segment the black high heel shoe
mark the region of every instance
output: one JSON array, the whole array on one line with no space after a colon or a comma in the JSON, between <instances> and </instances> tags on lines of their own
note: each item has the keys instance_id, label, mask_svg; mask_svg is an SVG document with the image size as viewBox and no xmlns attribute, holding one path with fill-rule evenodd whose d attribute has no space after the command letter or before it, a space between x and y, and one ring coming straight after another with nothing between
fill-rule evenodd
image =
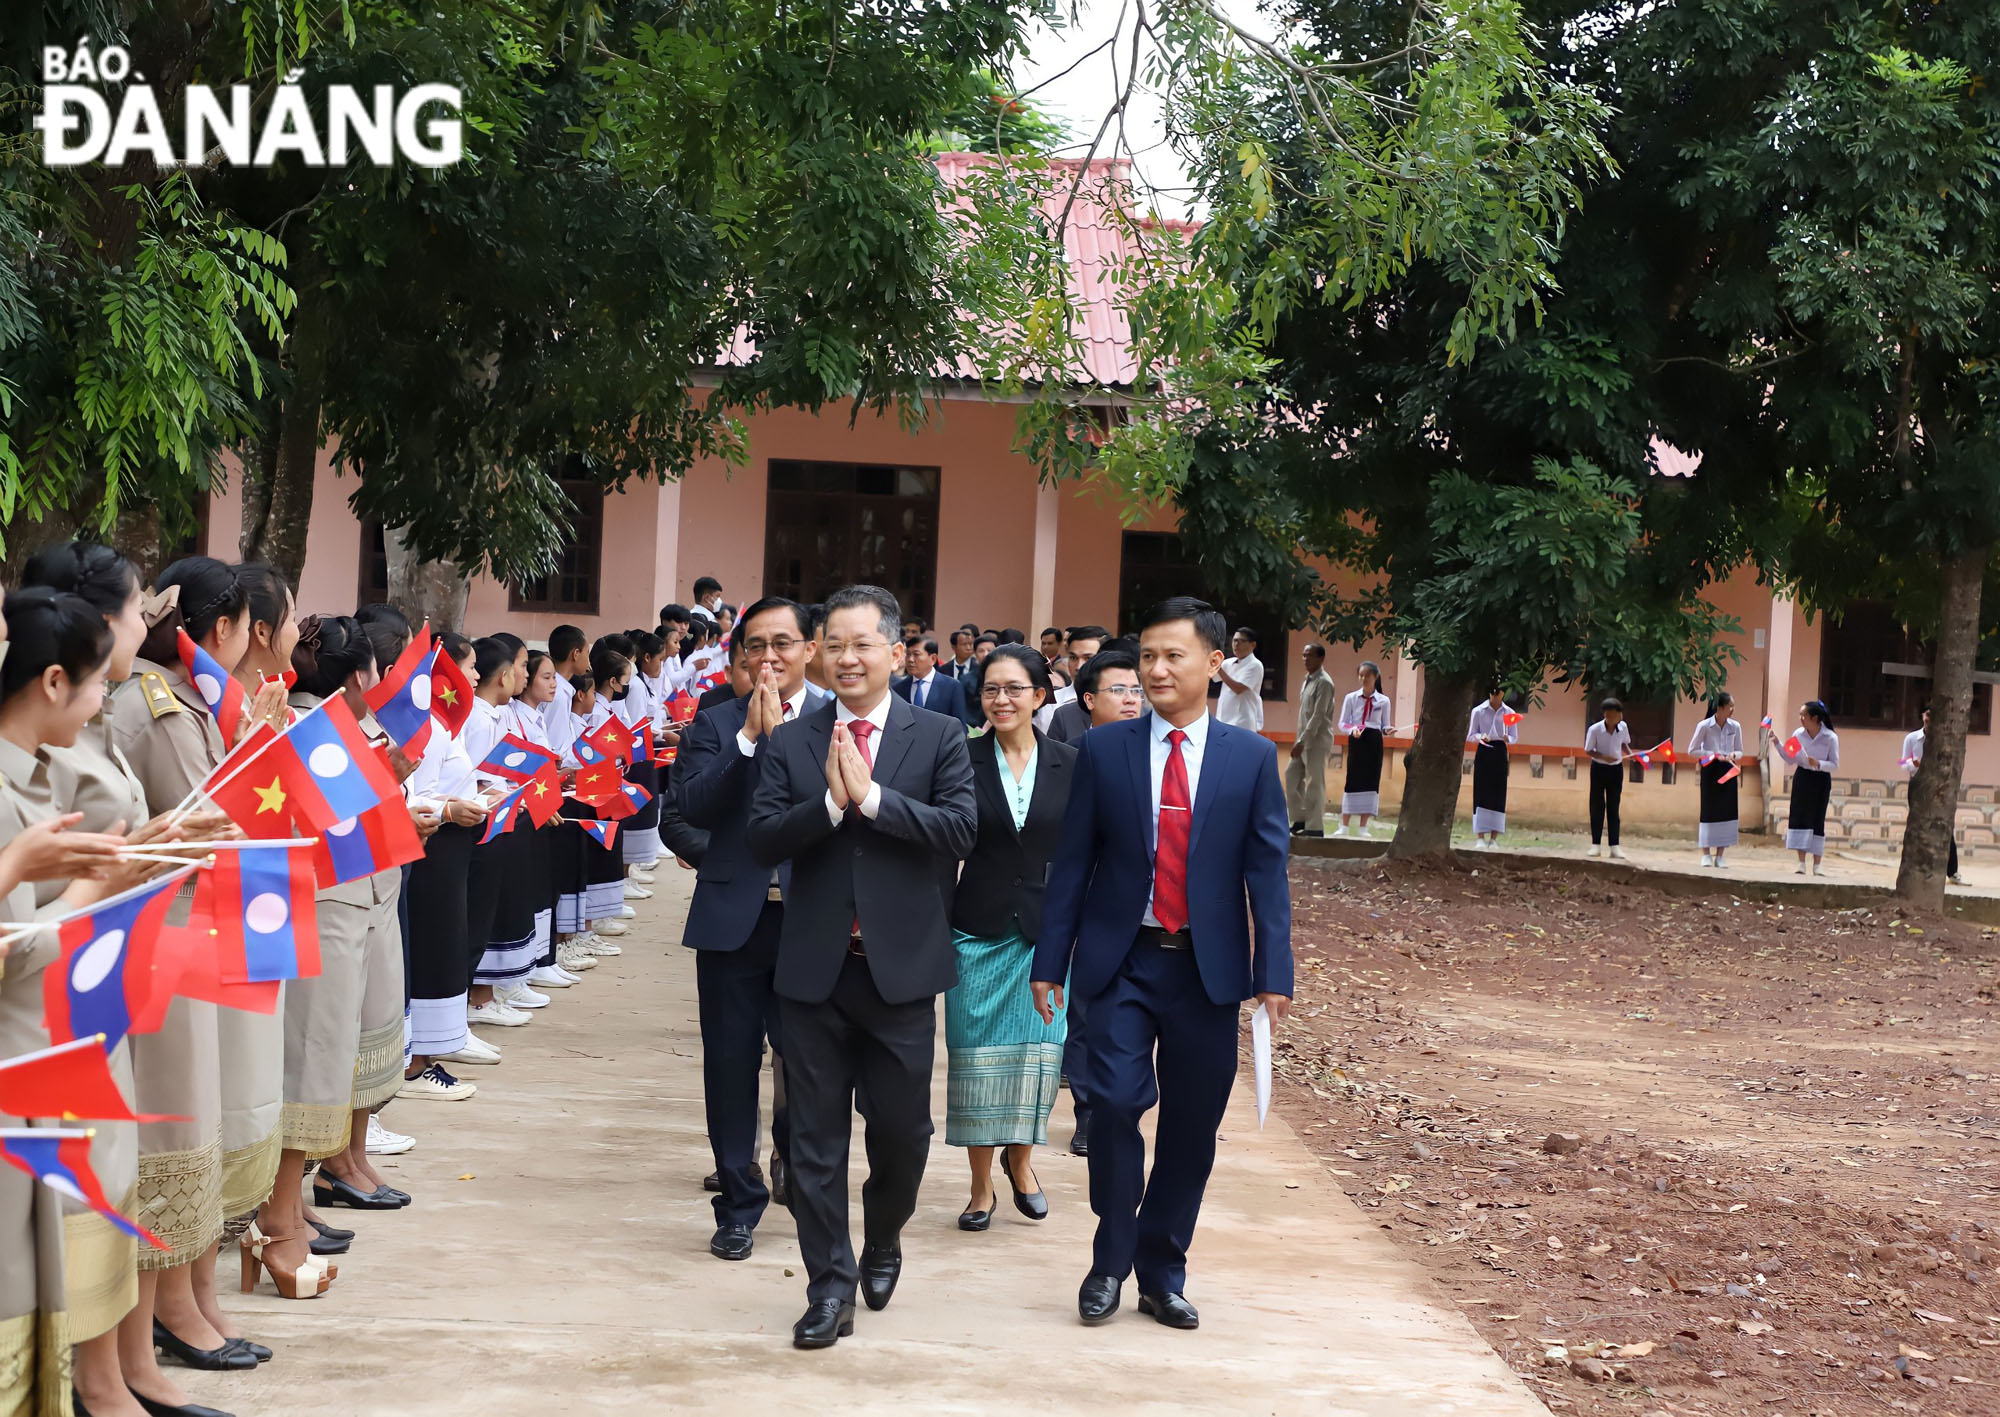
<instances>
[{"instance_id":1,"label":"black high heel shoe","mask_svg":"<svg viewBox=\"0 0 2000 1417\"><path fill-rule=\"evenodd\" d=\"M338 1205L361 1210L399 1210L405 1202L386 1194L382 1191L364 1192L338 1176L331 1175L322 1167L315 1177L313 1184L314 1206L324 1209Z\"/></svg>"},{"instance_id":2,"label":"black high heel shoe","mask_svg":"<svg viewBox=\"0 0 2000 1417\"><path fill-rule=\"evenodd\" d=\"M253 1369L259 1364L254 1354L236 1346L237 1341L227 1340L216 1349L198 1349L176 1336L157 1316L153 1321L153 1339L154 1345L188 1368L209 1371L237 1371Z\"/></svg>"},{"instance_id":3,"label":"black high heel shoe","mask_svg":"<svg viewBox=\"0 0 2000 1417\"><path fill-rule=\"evenodd\" d=\"M226 1346L234 1346L252 1355L259 1364L270 1361L273 1356L273 1350L266 1346L245 1338L238 1337L227 1340Z\"/></svg>"},{"instance_id":4,"label":"black high heel shoe","mask_svg":"<svg viewBox=\"0 0 2000 1417\"><path fill-rule=\"evenodd\" d=\"M1007 1168L1014 1203L1018 1211L1031 1220L1040 1221L1047 1218L1049 1210L1045 1195L1039 1188L1032 1192L1024 1192L1015 1184L1011 1168Z\"/></svg>"},{"instance_id":5,"label":"black high heel shoe","mask_svg":"<svg viewBox=\"0 0 2000 1417\"><path fill-rule=\"evenodd\" d=\"M348 1253L351 1247L351 1241L347 1239L336 1239L318 1235L314 1235L308 1242L309 1253L315 1256L334 1256Z\"/></svg>"},{"instance_id":6,"label":"black high heel shoe","mask_svg":"<svg viewBox=\"0 0 2000 1417\"><path fill-rule=\"evenodd\" d=\"M358 1232L329 1225L320 1220L309 1220L308 1222L321 1238L333 1241L352 1242Z\"/></svg>"},{"instance_id":7,"label":"black high heel shoe","mask_svg":"<svg viewBox=\"0 0 2000 1417\"><path fill-rule=\"evenodd\" d=\"M959 1230L970 1232L982 1232L989 1229L993 1214L994 1205L990 1200L987 1208L976 1210L968 1208L959 1215L957 1222Z\"/></svg>"},{"instance_id":8,"label":"black high heel shoe","mask_svg":"<svg viewBox=\"0 0 2000 1417\"><path fill-rule=\"evenodd\" d=\"M173 1405L153 1400L127 1386L133 1397L151 1417L233 1417L229 1413L200 1404Z\"/></svg>"}]
</instances>

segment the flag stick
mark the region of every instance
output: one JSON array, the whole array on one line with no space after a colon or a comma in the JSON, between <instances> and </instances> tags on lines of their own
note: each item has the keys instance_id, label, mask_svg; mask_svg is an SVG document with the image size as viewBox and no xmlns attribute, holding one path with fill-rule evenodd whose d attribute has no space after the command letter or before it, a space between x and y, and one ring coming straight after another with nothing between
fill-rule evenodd
<instances>
[{"instance_id":1,"label":"flag stick","mask_svg":"<svg viewBox=\"0 0 2000 1417\"><path fill-rule=\"evenodd\" d=\"M143 849L147 851L185 851L206 852L235 850L288 849L318 844L320 837L301 837L195 842L145 843Z\"/></svg>"},{"instance_id":2,"label":"flag stick","mask_svg":"<svg viewBox=\"0 0 2000 1417\"><path fill-rule=\"evenodd\" d=\"M78 908L61 916L41 921L25 922L1 933L11 938L47 929L58 928L71 920L83 917L187 877L197 869L197 863L184 863L182 870L148 881L112 896Z\"/></svg>"}]
</instances>

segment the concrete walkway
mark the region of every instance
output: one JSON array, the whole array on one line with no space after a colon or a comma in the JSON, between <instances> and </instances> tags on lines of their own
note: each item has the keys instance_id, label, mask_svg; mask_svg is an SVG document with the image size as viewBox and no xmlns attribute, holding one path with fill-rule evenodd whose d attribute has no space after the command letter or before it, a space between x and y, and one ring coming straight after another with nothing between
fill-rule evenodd
<instances>
[{"instance_id":1,"label":"concrete walkway","mask_svg":"<svg viewBox=\"0 0 2000 1417\"><path fill-rule=\"evenodd\" d=\"M1138 1315L1129 1282L1120 1318L1098 1330L1077 1323L1073 1300L1090 1254L1085 1161L1054 1149L1037 1158L1053 1215L1038 1226L1007 1209L984 1235L954 1229L968 1190L962 1153L943 1145L944 1049L940 1038L935 1107L940 1126L918 1211L904 1238L906 1273L888 1310L859 1313L855 1335L827 1353L797 1353L788 1340L806 1285L788 1215L768 1215L750 1262L726 1264L706 1254L712 1216L699 1182L711 1165L704 1131L691 959L677 944L693 875L667 866L624 947L523 1029L483 1031L507 1056L498 1068L468 1068L480 1095L464 1103L397 1102L386 1119L420 1144L382 1169L417 1200L402 1213L333 1212L332 1220L360 1232L331 1292L309 1303L236 1294L233 1256L224 1263L225 1303L279 1356L255 1375L185 1373L195 1398L241 1414L511 1417L557 1413L784 1412L1046 1413L1187 1411L1423 1417L1529 1417L1546 1412L1464 1320L1345 1197L1277 1116L1259 1133L1247 1073L1237 1090L1191 1261L1190 1296L1203 1312L1199 1333L1173 1333ZM1064 1144L1072 1129L1066 1092L1050 1130Z\"/></svg>"}]
</instances>

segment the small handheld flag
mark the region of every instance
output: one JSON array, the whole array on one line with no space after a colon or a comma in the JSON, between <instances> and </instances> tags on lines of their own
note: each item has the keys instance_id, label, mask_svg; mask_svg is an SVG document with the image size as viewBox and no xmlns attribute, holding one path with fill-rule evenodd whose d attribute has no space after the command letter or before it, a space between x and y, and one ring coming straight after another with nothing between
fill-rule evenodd
<instances>
[{"instance_id":1,"label":"small handheld flag","mask_svg":"<svg viewBox=\"0 0 2000 1417\"><path fill-rule=\"evenodd\" d=\"M1360 723L1342 723L1339 730L1351 737L1359 737L1364 730L1364 725Z\"/></svg>"},{"instance_id":2,"label":"small handheld flag","mask_svg":"<svg viewBox=\"0 0 2000 1417\"><path fill-rule=\"evenodd\" d=\"M608 720L588 736L591 743L609 760L622 763L631 760L634 740L631 730L615 717Z\"/></svg>"},{"instance_id":3,"label":"small handheld flag","mask_svg":"<svg viewBox=\"0 0 2000 1417\"><path fill-rule=\"evenodd\" d=\"M599 762L583 767L578 771L571 795L580 801L596 805L617 794L623 785L623 780L617 768L609 762Z\"/></svg>"},{"instance_id":4,"label":"small handheld flag","mask_svg":"<svg viewBox=\"0 0 2000 1417\"><path fill-rule=\"evenodd\" d=\"M1514 726L1522 722L1524 716L1520 711L1506 710L1501 714L1503 725L1508 726Z\"/></svg>"},{"instance_id":5,"label":"small handheld flag","mask_svg":"<svg viewBox=\"0 0 2000 1417\"><path fill-rule=\"evenodd\" d=\"M528 788L524 786L505 796L491 808L486 826L478 844L482 845L490 843L515 826L523 811L523 798Z\"/></svg>"},{"instance_id":6,"label":"small handheld flag","mask_svg":"<svg viewBox=\"0 0 2000 1417\"><path fill-rule=\"evenodd\" d=\"M698 697L684 686L679 689L667 700L666 707L670 721L677 725L684 725L692 720L698 710Z\"/></svg>"},{"instance_id":7,"label":"small handheld flag","mask_svg":"<svg viewBox=\"0 0 2000 1417\"><path fill-rule=\"evenodd\" d=\"M547 764L523 787L521 795L522 806L537 828L544 826L559 813L563 797L560 770L553 764Z\"/></svg>"},{"instance_id":8,"label":"small handheld flag","mask_svg":"<svg viewBox=\"0 0 2000 1417\"><path fill-rule=\"evenodd\" d=\"M262 752L278 735L268 723L259 722L233 755L211 774L212 786L204 786L203 793L252 839L288 838L297 834L288 805L289 798L274 760Z\"/></svg>"},{"instance_id":9,"label":"small handheld flag","mask_svg":"<svg viewBox=\"0 0 2000 1417\"><path fill-rule=\"evenodd\" d=\"M1760 720L1762 726L1766 731L1774 730L1774 723L1772 717L1766 713Z\"/></svg>"},{"instance_id":10,"label":"small handheld flag","mask_svg":"<svg viewBox=\"0 0 2000 1417\"><path fill-rule=\"evenodd\" d=\"M320 889L362 878L415 861L424 855L424 846L402 801L396 801L323 829L314 851L314 872Z\"/></svg>"},{"instance_id":11,"label":"small handheld flag","mask_svg":"<svg viewBox=\"0 0 2000 1417\"><path fill-rule=\"evenodd\" d=\"M242 686L187 634L184 628L177 631L177 646L180 660L191 681L215 720L224 743L232 746L249 706L248 695Z\"/></svg>"},{"instance_id":12,"label":"small handheld flag","mask_svg":"<svg viewBox=\"0 0 2000 1417\"><path fill-rule=\"evenodd\" d=\"M122 1216L109 1201L89 1162L91 1130L70 1129L0 1128L0 1156L64 1197L84 1204L122 1232L162 1250L170 1248L149 1231Z\"/></svg>"},{"instance_id":13,"label":"small handheld flag","mask_svg":"<svg viewBox=\"0 0 2000 1417\"><path fill-rule=\"evenodd\" d=\"M76 913L60 924L61 958L44 971L44 1026L53 1042L63 1043L100 1034L107 1052L131 1031L144 1032L158 986L155 976L155 957L165 925L165 916L179 886L196 867L188 866Z\"/></svg>"},{"instance_id":14,"label":"small handheld flag","mask_svg":"<svg viewBox=\"0 0 2000 1417\"><path fill-rule=\"evenodd\" d=\"M560 761L555 753L517 734L509 733L496 743L479 764L479 768L518 783L527 783L546 767L555 765Z\"/></svg>"},{"instance_id":15,"label":"small handheld flag","mask_svg":"<svg viewBox=\"0 0 2000 1417\"><path fill-rule=\"evenodd\" d=\"M95 1034L0 1062L0 1113L18 1117L78 1118L125 1121L158 1121L166 1118L136 1114L127 1105L112 1074L102 1040Z\"/></svg>"},{"instance_id":16,"label":"small handheld flag","mask_svg":"<svg viewBox=\"0 0 2000 1417\"><path fill-rule=\"evenodd\" d=\"M639 725L634 739L631 758L632 763L655 762L659 759L653 737L653 728L650 721L644 721Z\"/></svg>"},{"instance_id":17,"label":"small handheld flag","mask_svg":"<svg viewBox=\"0 0 2000 1417\"><path fill-rule=\"evenodd\" d=\"M432 679L431 662L435 654L426 623L376 685L364 693L364 699L385 733L412 758L421 753L432 727Z\"/></svg>"},{"instance_id":18,"label":"small handheld flag","mask_svg":"<svg viewBox=\"0 0 2000 1417\"><path fill-rule=\"evenodd\" d=\"M608 819L621 819L632 816L639 812L651 798L652 794L644 788L632 783L621 783L619 790L595 805L601 814Z\"/></svg>"},{"instance_id":19,"label":"small handheld flag","mask_svg":"<svg viewBox=\"0 0 2000 1417\"><path fill-rule=\"evenodd\" d=\"M1798 733L1795 732L1779 744L1780 750L1788 760L1796 758L1802 750L1803 745Z\"/></svg>"},{"instance_id":20,"label":"small handheld flag","mask_svg":"<svg viewBox=\"0 0 2000 1417\"><path fill-rule=\"evenodd\" d=\"M400 786L375 752L343 700L337 696L324 701L288 728L265 754L277 769L293 815L321 831L389 802L402 802Z\"/></svg>"},{"instance_id":21,"label":"small handheld flag","mask_svg":"<svg viewBox=\"0 0 2000 1417\"><path fill-rule=\"evenodd\" d=\"M1741 764L1732 764L1728 770L1717 778L1718 785L1729 782L1741 775Z\"/></svg>"},{"instance_id":22,"label":"small handheld flag","mask_svg":"<svg viewBox=\"0 0 2000 1417\"><path fill-rule=\"evenodd\" d=\"M589 766L605 763L609 760L592 742L587 732L578 736L572 746L571 752L580 765Z\"/></svg>"},{"instance_id":23,"label":"small handheld flag","mask_svg":"<svg viewBox=\"0 0 2000 1417\"><path fill-rule=\"evenodd\" d=\"M474 695L473 687L459 666L446 651L443 642L439 641L430 666L431 694L430 714L454 737L458 736L471 714Z\"/></svg>"},{"instance_id":24,"label":"small handheld flag","mask_svg":"<svg viewBox=\"0 0 2000 1417\"><path fill-rule=\"evenodd\" d=\"M618 821L611 820L576 819L576 824L600 846L606 849L612 848L619 828Z\"/></svg>"},{"instance_id":25,"label":"small handheld flag","mask_svg":"<svg viewBox=\"0 0 2000 1417\"><path fill-rule=\"evenodd\" d=\"M224 984L260 983L315 977L322 971L311 860L306 850L275 846L263 849L220 853L198 882L193 914L196 929L206 928L216 947L218 979Z\"/></svg>"}]
</instances>

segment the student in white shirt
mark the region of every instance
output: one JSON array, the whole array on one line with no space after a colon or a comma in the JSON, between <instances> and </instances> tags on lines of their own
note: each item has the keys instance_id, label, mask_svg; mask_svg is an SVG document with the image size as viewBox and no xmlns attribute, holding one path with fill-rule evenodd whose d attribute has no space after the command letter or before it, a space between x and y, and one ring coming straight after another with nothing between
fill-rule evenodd
<instances>
[{"instance_id":1,"label":"student in white shirt","mask_svg":"<svg viewBox=\"0 0 2000 1417\"><path fill-rule=\"evenodd\" d=\"M1255 653L1258 641L1255 631L1245 626L1237 628L1232 637L1232 656L1224 660L1216 676L1222 685L1214 717L1223 723L1261 733L1265 721L1261 693L1265 676L1264 666Z\"/></svg>"},{"instance_id":2,"label":"student in white shirt","mask_svg":"<svg viewBox=\"0 0 2000 1417\"><path fill-rule=\"evenodd\" d=\"M1922 711L1921 728L1905 736L1901 751L1901 763L1906 774L1914 780L1924 760L1928 728L1930 724L1930 708L1926 705ZM1954 829L1949 841L1947 876L1951 882L1962 885Z\"/></svg>"},{"instance_id":3,"label":"student in white shirt","mask_svg":"<svg viewBox=\"0 0 2000 1417\"><path fill-rule=\"evenodd\" d=\"M1487 701L1473 708L1466 738L1476 744L1473 774L1473 817L1474 849L1493 849L1505 828L1510 745L1518 741L1518 725L1506 721L1510 713L1501 687L1492 687Z\"/></svg>"},{"instance_id":4,"label":"student in white shirt","mask_svg":"<svg viewBox=\"0 0 2000 1417\"><path fill-rule=\"evenodd\" d=\"M1798 752L1795 758L1786 843L1799 856L1795 874L1808 874L1807 863L1811 857L1811 875L1819 875L1825 847L1825 823L1831 795L1832 772L1839 764L1839 743L1831 725L1829 711L1823 702L1815 699L1802 705L1799 712Z\"/></svg>"},{"instance_id":5,"label":"student in white shirt","mask_svg":"<svg viewBox=\"0 0 2000 1417\"><path fill-rule=\"evenodd\" d=\"M1705 756L1709 760L1700 764L1700 782L1698 839L1704 867L1726 868L1725 850L1738 842L1740 774L1729 771L1740 766L1743 749L1742 725L1735 718L1733 696L1725 691L1717 695L1710 715L1697 725L1689 741L1687 755L1699 762Z\"/></svg>"},{"instance_id":6,"label":"student in white shirt","mask_svg":"<svg viewBox=\"0 0 2000 1417\"><path fill-rule=\"evenodd\" d=\"M1615 698L1607 698L1602 703L1600 721L1587 728L1584 748L1590 763L1589 804L1591 843L1588 854L1593 857L1599 856L1601 840L1608 825L1610 857L1622 859L1624 855L1620 847L1620 808L1626 761L1632 756L1629 727L1623 720L1622 704Z\"/></svg>"}]
</instances>

